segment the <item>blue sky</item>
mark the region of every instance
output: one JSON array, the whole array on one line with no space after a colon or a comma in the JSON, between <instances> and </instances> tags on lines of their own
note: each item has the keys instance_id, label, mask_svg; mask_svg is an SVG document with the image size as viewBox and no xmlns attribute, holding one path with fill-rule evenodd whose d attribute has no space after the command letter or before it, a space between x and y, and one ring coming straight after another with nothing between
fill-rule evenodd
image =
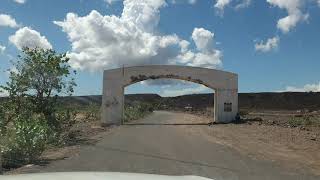
<instances>
[{"instance_id":1,"label":"blue sky","mask_svg":"<svg viewBox=\"0 0 320 180\"><path fill-rule=\"evenodd\" d=\"M108 0L74 0L70 1L60 0L1 0L0 5L0 78L0 84L4 83L8 77L5 70L11 67L10 63L20 52L19 47L26 45L53 48L59 52L69 52L72 62L72 67L78 69L76 95L100 94L102 85L102 69L114 68L125 64L125 66L147 64L174 64L217 68L239 74L239 92L291 91L320 91L320 35L320 1L314 0L263 0L259 1L241 0L199 0L195 1L133 0L120 1ZM175 83L164 81L137 83L126 88L126 93L157 93L167 96L189 93L203 93L212 91L195 84ZM182 47L182 42L187 43L187 49Z\"/></svg>"}]
</instances>

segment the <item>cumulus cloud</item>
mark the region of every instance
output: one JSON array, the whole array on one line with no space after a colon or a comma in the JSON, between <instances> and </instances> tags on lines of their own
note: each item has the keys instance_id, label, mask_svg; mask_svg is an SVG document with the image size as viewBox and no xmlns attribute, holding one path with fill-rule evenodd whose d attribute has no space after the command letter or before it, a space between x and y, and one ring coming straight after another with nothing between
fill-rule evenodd
<instances>
[{"instance_id":1,"label":"cumulus cloud","mask_svg":"<svg viewBox=\"0 0 320 180\"><path fill-rule=\"evenodd\" d=\"M5 46L0 45L0 54L4 53L4 52L6 48Z\"/></svg>"},{"instance_id":2,"label":"cumulus cloud","mask_svg":"<svg viewBox=\"0 0 320 180\"><path fill-rule=\"evenodd\" d=\"M287 86L285 90L285 91L296 92L311 92L309 91L316 92L320 92L320 81L317 85L317 83L313 84L307 84L302 87Z\"/></svg>"},{"instance_id":3,"label":"cumulus cloud","mask_svg":"<svg viewBox=\"0 0 320 180\"><path fill-rule=\"evenodd\" d=\"M179 60L181 63L189 66L193 66L211 68L217 68L217 69L222 67L222 63L221 58L222 58L222 54L220 51L216 50L216 51L204 53L202 52L195 53L191 51L189 51L178 56Z\"/></svg>"},{"instance_id":4,"label":"cumulus cloud","mask_svg":"<svg viewBox=\"0 0 320 180\"><path fill-rule=\"evenodd\" d=\"M194 30L191 37L195 44L198 51L199 52L195 52L191 50L184 50L178 57L180 63L185 64L191 66L197 66L211 68L221 68L222 66L222 55L221 51L214 49L213 45L214 43L214 33L211 32L202 28L194 28ZM187 42L185 46L189 45L187 44ZM185 49L187 48L182 48Z\"/></svg>"},{"instance_id":5,"label":"cumulus cloud","mask_svg":"<svg viewBox=\"0 0 320 180\"><path fill-rule=\"evenodd\" d=\"M223 15L224 9L228 6L230 6L235 9L240 9L249 7L252 2L252 0L216 0L215 4L214 5L214 6L217 11L219 15Z\"/></svg>"},{"instance_id":6,"label":"cumulus cloud","mask_svg":"<svg viewBox=\"0 0 320 180\"><path fill-rule=\"evenodd\" d=\"M214 33L211 32L202 28L195 28L192 34L192 39L193 39L198 50L203 51L207 51L212 49L213 43Z\"/></svg>"},{"instance_id":7,"label":"cumulus cloud","mask_svg":"<svg viewBox=\"0 0 320 180\"><path fill-rule=\"evenodd\" d=\"M308 19L309 15L308 14L304 14L301 10L302 6L303 6L304 0L267 0L267 2L273 6L276 6L287 11L288 15L278 20L277 24L277 28L281 30L283 33L287 33L293 28L298 24L296 23L302 22Z\"/></svg>"},{"instance_id":8,"label":"cumulus cloud","mask_svg":"<svg viewBox=\"0 0 320 180\"><path fill-rule=\"evenodd\" d=\"M27 0L14 0L15 2L20 4L24 4Z\"/></svg>"},{"instance_id":9,"label":"cumulus cloud","mask_svg":"<svg viewBox=\"0 0 320 180\"><path fill-rule=\"evenodd\" d=\"M162 96L167 97L182 96L180 95L193 94L203 93L205 92L212 91L211 89L206 87L202 85L198 85L197 87L192 87L181 89L166 89L160 93L161 95Z\"/></svg>"},{"instance_id":10,"label":"cumulus cloud","mask_svg":"<svg viewBox=\"0 0 320 180\"><path fill-rule=\"evenodd\" d=\"M9 37L9 41L13 44L19 49L21 50L23 47L36 48L52 49L52 46L46 38L45 36L40 36L42 35L38 32L28 27L23 27L15 32L15 34Z\"/></svg>"},{"instance_id":11,"label":"cumulus cloud","mask_svg":"<svg viewBox=\"0 0 320 180\"><path fill-rule=\"evenodd\" d=\"M0 14L0 26L10 27L12 28L16 28L20 26L16 23L16 20L9 15L5 14Z\"/></svg>"},{"instance_id":12,"label":"cumulus cloud","mask_svg":"<svg viewBox=\"0 0 320 180\"><path fill-rule=\"evenodd\" d=\"M255 50L258 51L264 52L268 52L278 47L278 46L280 39L279 37L272 37L274 38L269 38L265 43L261 41L260 43L256 43L255 46Z\"/></svg>"},{"instance_id":13,"label":"cumulus cloud","mask_svg":"<svg viewBox=\"0 0 320 180\"><path fill-rule=\"evenodd\" d=\"M72 45L72 50L67 54L70 58L70 64L73 68L93 71L97 70L114 68L124 66L154 64L175 64L201 66L214 68L217 64L221 66L221 52L212 48L206 51L199 49L192 50L189 46L190 42L179 38L176 34L162 35L159 34L157 28L160 18L160 8L166 6L165 0L142 0L140 1L130 0L123 1L124 6L123 11L120 17L112 15L105 16L94 10L86 16L80 17L76 14L72 13L68 13L64 21L53 21L56 25L60 26L67 35ZM207 45L213 41L213 36L209 41Z\"/></svg>"}]
</instances>

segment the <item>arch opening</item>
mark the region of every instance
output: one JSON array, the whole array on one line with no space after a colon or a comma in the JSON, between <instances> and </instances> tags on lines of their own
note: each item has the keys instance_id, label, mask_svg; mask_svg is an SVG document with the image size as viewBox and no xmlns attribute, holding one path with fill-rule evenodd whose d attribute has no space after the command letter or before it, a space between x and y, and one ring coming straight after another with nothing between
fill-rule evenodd
<instances>
[{"instance_id":1,"label":"arch opening","mask_svg":"<svg viewBox=\"0 0 320 180\"><path fill-rule=\"evenodd\" d=\"M159 78L161 79L150 79L138 82L125 86L124 91L124 107L123 124L155 125L207 125L214 121L214 90L201 84L179 79ZM165 116L172 117L177 114L171 114L174 112L179 114L184 113L191 114L187 116L179 116L179 119L174 119L170 118L158 120L147 117L146 119L138 122L132 121L136 111L142 111L141 114L150 114L149 109L153 111L156 118L160 113ZM201 113L209 118L189 118ZM146 109L138 109L143 106Z\"/></svg>"}]
</instances>

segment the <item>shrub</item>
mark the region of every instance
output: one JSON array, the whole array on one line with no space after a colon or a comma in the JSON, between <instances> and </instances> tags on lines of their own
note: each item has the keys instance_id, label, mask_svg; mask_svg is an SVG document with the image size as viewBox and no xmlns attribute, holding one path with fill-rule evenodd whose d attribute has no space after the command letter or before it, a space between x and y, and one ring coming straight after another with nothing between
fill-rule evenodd
<instances>
[{"instance_id":1,"label":"shrub","mask_svg":"<svg viewBox=\"0 0 320 180\"><path fill-rule=\"evenodd\" d=\"M15 117L13 127L9 129L5 135L3 135L3 139L1 143L2 163L4 167L17 167L22 165L22 164L34 162L38 157L44 150L46 145L46 141L48 134L48 129L49 129L44 120L44 115L33 115L28 117L27 114L22 114Z\"/></svg>"},{"instance_id":2,"label":"shrub","mask_svg":"<svg viewBox=\"0 0 320 180\"><path fill-rule=\"evenodd\" d=\"M67 108L64 110L60 109L55 113L54 117L57 122L58 126L55 129L49 126L51 128L48 130L48 134L47 139L48 144L53 145L60 146L66 143L66 140L67 142L69 138L68 138L70 131L70 130L72 127L76 122L76 118L78 111L74 110L76 109Z\"/></svg>"},{"instance_id":3,"label":"shrub","mask_svg":"<svg viewBox=\"0 0 320 180\"><path fill-rule=\"evenodd\" d=\"M291 127L306 126L320 126L320 120L313 116L313 115L306 113L305 114L301 114L293 116L288 122L288 123Z\"/></svg>"},{"instance_id":4,"label":"shrub","mask_svg":"<svg viewBox=\"0 0 320 180\"><path fill-rule=\"evenodd\" d=\"M303 119L301 118L296 117L292 117L288 122L291 127L297 127L303 125Z\"/></svg>"},{"instance_id":5,"label":"shrub","mask_svg":"<svg viewBox=\"0 0 320 180\"><path fill-rule=\"evenodd\" d=\"M100 119L100 114L101 114L100 110L100 106L99 106L95 104L91 103L85 108L84 112L85 118L84 116L85 120L90 121L95 121Z\"/></svg>"},{"instance_id":6,"label":"shrub","mask_svg":"<svg viewBox=\"0 0 320 180\"><path fill-rule=\"evenodd\" d=\"M148 114L152 112L153 112L154 108L153 108L152 104L141 102L135 102L130 105L126 105L125 107L124 116L124 122L128 122L134 120L136 120L142 118Z\"/></svg>"}]
</instances>

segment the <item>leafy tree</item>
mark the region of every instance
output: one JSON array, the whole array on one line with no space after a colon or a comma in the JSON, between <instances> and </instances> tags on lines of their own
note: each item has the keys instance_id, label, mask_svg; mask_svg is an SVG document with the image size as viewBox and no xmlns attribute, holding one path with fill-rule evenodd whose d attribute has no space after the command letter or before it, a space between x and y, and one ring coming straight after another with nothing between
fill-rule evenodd
<instances>
[{"instance_id":1,"label":"leafy tree","mask_svg":"<svg viewBox=\"0 0 320 180\"><path fill-rule=\"evenodd\" d=\"M13 167L32 162L43 152L47 143L52 143L60 140L62 133L70 128L73 122L71 113L67 108L59 109L59 96L72 94L76 85L72 76L76 72L72 71L68 63L69 59L66 55L57 53L53 50L23 48L22 55L18 56L18 61L14 63L14 67L10 72L9 80L4 86L0 86L0 90L7 92L10 96L0 103L0 152L3 158L1 160L4 166Z\"/></svg>"},{"instance_id":2,"label":"leafy tree","mask_svg":"<svg viewBox=\"0 0 320 180\"><path fill-rule=\"evenodd\" d=\"M53 128L59 128L59 124L55 115L58 97L62 95L71 95L74 91L75 82L71 75L76 73L75 71L71 71L70 65L68 63L69 59L64 52L62 55L57 53L53 50L37 48L33 49L27 48L23 48L22 55L18 56L18 61L14 65L14 70L11 70L9 80L5 86L0 86L1 88L9 93L8 103L14 111L14 114L19 114L23 110L28 110L39 114L43 114L48 125Z\"/></svg>"}]
</instances>

